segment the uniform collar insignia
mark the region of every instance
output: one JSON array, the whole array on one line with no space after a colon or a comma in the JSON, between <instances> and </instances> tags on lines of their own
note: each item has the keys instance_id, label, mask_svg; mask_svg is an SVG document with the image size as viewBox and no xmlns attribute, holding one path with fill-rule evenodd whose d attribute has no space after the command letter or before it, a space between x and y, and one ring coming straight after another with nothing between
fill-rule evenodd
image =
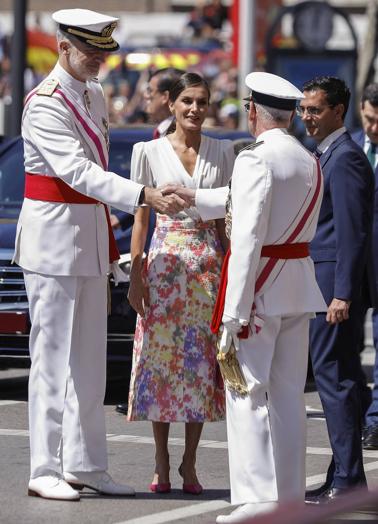
<instances>
[{"instance_id":1,"label":"uniform collar insignia","mask_svg":"<svg viewBox=\"0 0 378 524\"><path fill-rule=\"evenodd\" d=\"M239 153L243 151L250 150L252 150L256 148L264 143L264 140L262 140L257 142L257 141L253 143L248 145L240 150Z\"/></svg>"},{"instance_id":2,"label":"uniform collar insignia","mask_svg":"<svg viewBox=\"0 0 378 524\"><path fill-rule=\"evenodd\" d=\"M50 96L52 96L55 91L59 85L59 80L55 78L47 78L41 85L36 92L37 95Z\"/></svg>"}]
</instances>

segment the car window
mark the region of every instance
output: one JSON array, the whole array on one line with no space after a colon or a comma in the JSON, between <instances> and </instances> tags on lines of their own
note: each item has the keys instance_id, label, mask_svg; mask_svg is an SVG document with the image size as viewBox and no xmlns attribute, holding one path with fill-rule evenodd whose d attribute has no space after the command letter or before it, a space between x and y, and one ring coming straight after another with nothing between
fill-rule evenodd
<instances>
[{"instance_id":1,"label":"car window","mask_svg":"<svg viewBox=\"0 0 378 524\"><path fill-rule=\"evenodd\" d=\"M23 152L23 147L21 138L3 149L0 158L0 218L17 218L22 204L24 189L24 175Z\"/></svg>"},{"instance_id":2,"label":"car window","mask_svg":"<svg viewBox=\"0 0 378 524\"><path fill-rule=\"evenodd\" d=\"M130 178L130 169L132 150L135 143L143 141L147 141L152 139L152 128L137 128L130 127L122 129L111 129L110 138L109 165L109 170L116 173L125 178Z\"/></svg>"},{"instance_id":3,"label":"car window","mask_svg":"<svg viewBox=\"0 0 378 524\"><path fill-rule=\"evenodd\" d=\"M116 173L125 178L130 178L130 166L131 160L132 150L134 143L126 142L115 141L113 140L110 145L109 160L109 170Z\"/></svg>"}]
</instances>

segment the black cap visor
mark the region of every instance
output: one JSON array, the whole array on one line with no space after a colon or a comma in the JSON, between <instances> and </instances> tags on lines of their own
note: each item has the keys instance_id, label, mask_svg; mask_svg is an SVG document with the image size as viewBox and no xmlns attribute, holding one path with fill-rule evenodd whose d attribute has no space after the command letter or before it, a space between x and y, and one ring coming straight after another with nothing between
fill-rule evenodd
<instances>
[{"instance_id":1,"label":"black cap visor","mask_svg":"<svg viewBox=\"0 0 378 524\"><path fill-rule=\"evenodd\" d=\"M280 98L274 96L261 93L256 91L252 91L250 96L243 100L253 100L257 104L259 104L278 109L287 110L294 110L296 107L297 101L296 99Z\"/></svg>"}]
</instances>

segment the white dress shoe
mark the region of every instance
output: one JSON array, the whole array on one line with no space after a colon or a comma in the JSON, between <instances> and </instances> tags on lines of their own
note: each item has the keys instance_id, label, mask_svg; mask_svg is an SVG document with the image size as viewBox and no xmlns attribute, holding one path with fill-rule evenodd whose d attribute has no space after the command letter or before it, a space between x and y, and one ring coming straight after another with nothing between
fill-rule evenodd
<instances>
[{"instance_id":1,"label":"white dress shoe","mask_svg":"<svg viewBox=\"0 0 378 524\"><path fill-rule=\"evenodd\" d=\"M96 491L101 494L106 495L131 496L135 496L135 490L132 488L126 485L116 483L108 473L104 471L95 471L93 472L64 472L64 479L74 488L80 490L86 487Z\"/></svg>"},{"instance_id":2,"label":"white dress shoe","mask_svg":"<svg viewBox=\"0 0 378 524\"><path fill-rule=\"evenodd\" d=\"M219 515L216 519L216 524L235 524L242 523L254 516L259 515L270 512L276 509L279 503L276 502L266 502L262 503L248 503L238 507L231 514L227 515Z\"/></svg>"},{"instance_id":3,"label":"white dress shoe","mask_svg":"<svg viewBox=\"0 0 378 524\"><path fill-rule=\"evenodd\" d=\"M52 476L42 476L32 479L30 479L28 487L28 495L49 499L64 500L72 500L70 501L80 500L80 493L74 489L63 479L57 476L50 475Z\"/></svg>"}]
</instances>

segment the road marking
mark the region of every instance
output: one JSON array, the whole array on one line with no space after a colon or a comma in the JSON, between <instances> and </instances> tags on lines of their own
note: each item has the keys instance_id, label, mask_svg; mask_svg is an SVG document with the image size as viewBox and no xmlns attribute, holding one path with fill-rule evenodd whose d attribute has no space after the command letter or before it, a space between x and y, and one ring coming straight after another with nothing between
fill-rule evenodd
<instances>
[{"instance_id":1,"label":"road marking","mask_svg":"<svg viewBox=\"0 0 378 524\"><path fill-rule=\"evenodd\" d=\"M115 523L118 524L161 524L171 522L185 518L195 516L229 507L230 503L223 500L216 500L183 507L158 513L148 515Z\"/></svg>"},{"instance_id":2,"label":"road marking","mask_svg":"<svg viewBox=\"0 0 378 524\"><path fill-rule=\"evenodd\" d=\"M315 455L332 455L332 451L331 448L317 447L307 447L306 450L306 454ZM378 450L363 450L363 453L364 457L369 458L378 458Z\"/></svg>"},{"instance_id":3,"label":"road marking","mask_svg":"<svg viewBox=\"0 0 378 524\"><path fill-rule=\"evenodd\" d=\"M125 442L141 444L147 444L154 445L155 443L153 437L139 436L123 434L117 435L111 434L106 436L109 442ZM227 442L222 441L208 440L201 439L199 443L199 447L202 448L223 449L227 449ZM169 438L168 443L172 446L185 446L185 438Z\"/></svg>"},{"instance_id":4,"label":"road marking","mask_svg":"<svg viewBox=\"0 0 378 524\"><path fill-rule=\"evenodd\" d=\"M312 406L306 405L306 412L307 418L312 420L313 421L320 421L324 422L325 420L323 409L313 408Z\"/></svg>"},{"instance_id":5,"label":"road marking","mask_svg":"<svg viewBox=\"0 0 378 524\"><path fill-rule=\"evenodd\" d=\"M18 404L26 404L26 402L24 401L18 401L4 400L0 400L0 407L3 406Z\"/></svg>"},{"instance_id":6,"label":"road marking","mask_svg":"<svg viewBox=\"0 0 378 524\"><path fill-rule=\"evenodd\" d=\"M112 433L107 435L107 442L118 442L154 445L154 441L153 437L139 436L135 435L117 434ZM203 448L220 449L228 449L227 441L207 440L203 439L199 443L199 447ZM332 455L332 450L327 447L306 447L306 454L311 455ZM0 429L0 436L18 436L29 437L29 430L5 429ZM169 438L169 445L182 447L186 444L184 438ZM378 450L363 450L363 454L365 458L378 458ZM366 465L365 468L371 464L375 464L375 462Z\"/></svg>"},{"instance_id":7,"label":"road marking","mask_svg":"<svg viewBox=\"0 0 378 524\"><path fill-rule=\"evenodd\" d=\"M309 477L306 477L306 487L309 487L319 483L323 483L326 479L326 474L316 474L318 475L313 475Z\"/></svg>"},{"instance_id":8,"label":"road marking","mask_svg":"<svg viewBox=\"0 0 378 524\"><path fill-rule=\"evenodd\" d=\"M313 408L312 406L308 405L305 406L306 410L306 413L323 413L323 409Z\"/></svg>"},{"instance_id":9,"label":"road marking","mask_svg":"<svg viewBox=\"0 0 378 524\"><path fill-rule=\"evenodd\" d=\"M366 353L365 351L361 353L361 363L363 366L370 365L374 365L375 361L375 351L367 352ZM371 340L367 341L371 344L368 345L373 345L373 341Z\"/></svg>"},{"instance_id":10,"label":"road marking","mask_svg":"<svg viewBox=\"0 0 378 524\"><path fill-rule=\"evenodd\" d=\"M181 519L219 510L230 507L230 503L224 500L215 500L183 507L179 508L119 522L116 524L160 524L177 521ZM154 439L150 437L131 435L119 435L112 433L107 435L108 442L125 442L137 444L145 444L154 445ZM227 442L211 440L201 440L198 447L221 449L227 449ZM0 430L0 436L29 437L29 431L20 429L8 429L4 428ZM309 487L325 482L326 474L318 474L306 477L306 486ZM307 447L306 453L314 455L332 455L331 448L320 447ZM373 471L378 469L378 460L363 464L366 472ZM364 458L378 458L378 450L363 450ZM184 438L169 438L169 445L184 446Z\"/></svg>"},{"instance_id":11,"label":"road marking","mask_svg":"<svg viewBox=\"0 0 378 524\"><path fill-rule=\"evenodd\" d=\"M326 478L326 474L317 474L319 475L314 475L306 478L306 487L309 487L314 485L317 484L325 482ZM366 472L369 471L373 471L377 469L378 469L378 461L368 463L364 464L364 469ZM367 456L368 451L364 451L364 456L366 455Z\"/></svg>"},{"instance_id":12,"label":"road marking","mask_svg":"<svg viewBox=\"0 0 378 524\"><path fill-rule=\"evenodd\" d=\"M172 522L188 517L199 515L229 507L231 504L223 500L215 500L209 502L188 506L153 514L151 514L141 517L124 521L118 522L115 524L160 524ZM326 474L318 474L306 478L306 488L325 482ZM364 467L365 471L370 471L378 469L378 461L367 463Z\"/></svg>"},{"instance_id":13,"label":"road marking","mask_svg":"<svg viewBox=\"0 0 378 524\"><path fill-rule=\"evenodd\" d=\"M29 432L28 430L24 430L4 429L0 429L0 435L3 436L22 436L27 437L29 436Z\"/></svg>"}]
</instances>

